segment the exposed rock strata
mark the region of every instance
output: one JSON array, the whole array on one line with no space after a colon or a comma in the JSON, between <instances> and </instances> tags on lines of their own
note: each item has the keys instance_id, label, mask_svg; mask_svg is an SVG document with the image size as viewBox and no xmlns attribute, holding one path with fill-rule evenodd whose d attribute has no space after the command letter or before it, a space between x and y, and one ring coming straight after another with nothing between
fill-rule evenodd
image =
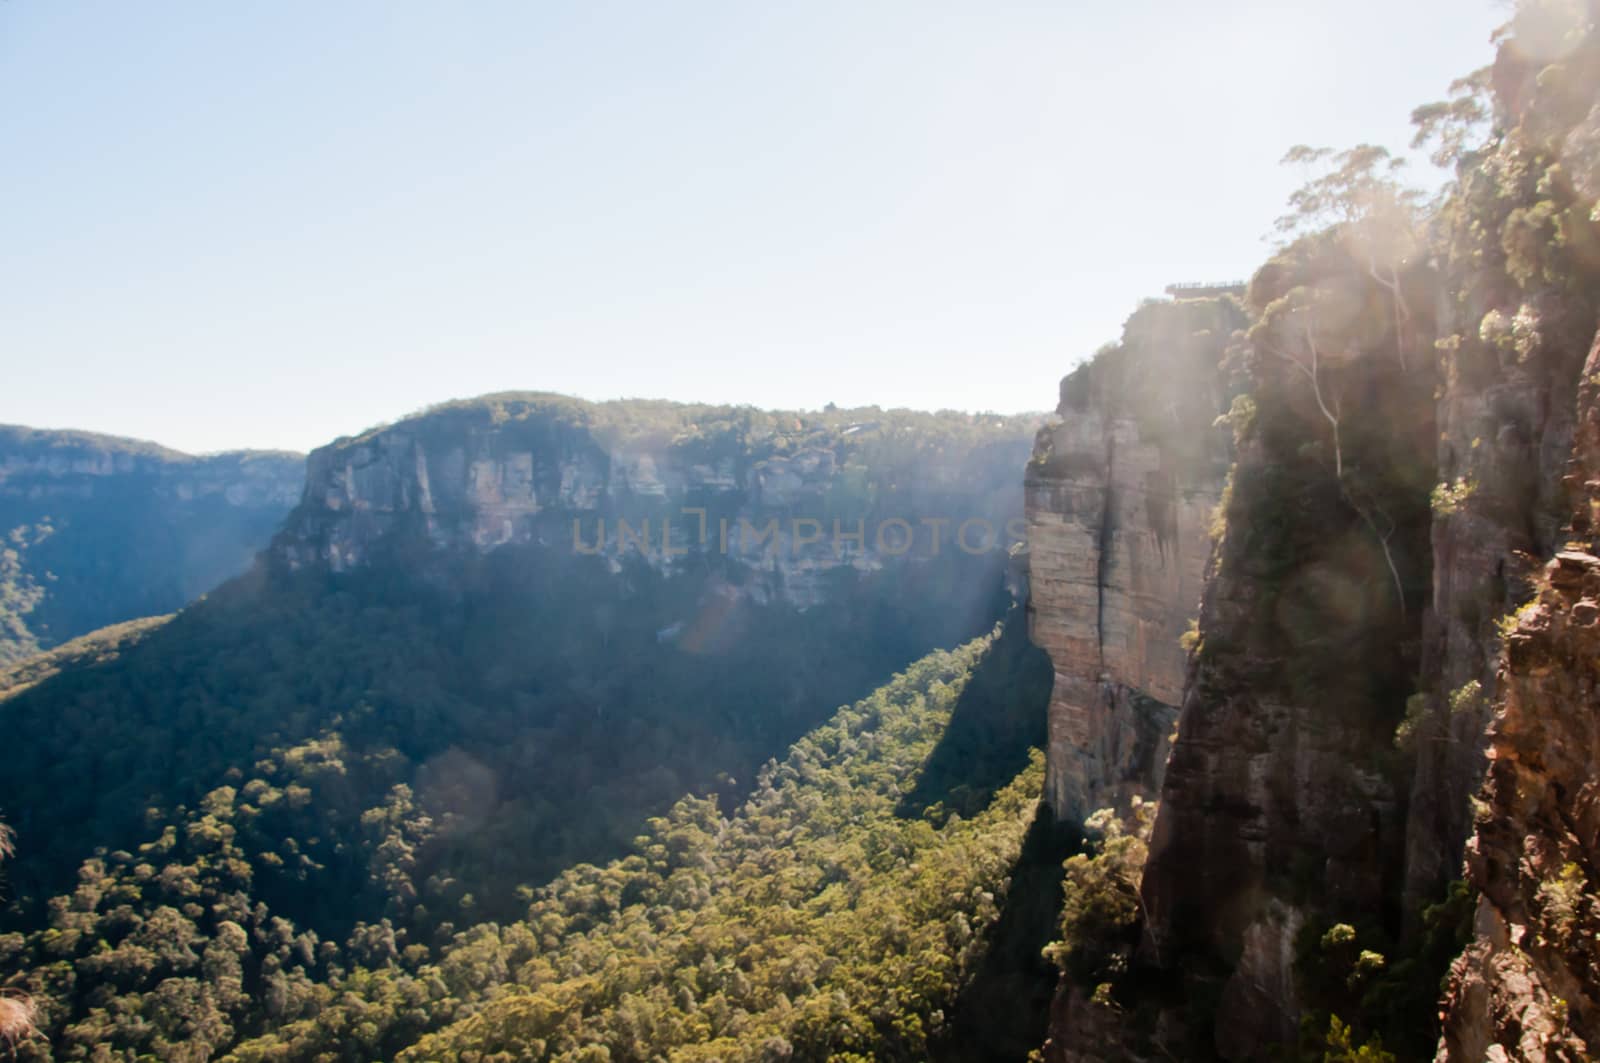
<instances>
[{"instance_id":1,"label":"exposed rock strata","mask_svg":"<svg viewBox=\"0 0 1600 1063\"><path fill-rule=\"evenodd\" d=\"M245 568L299 498L304 479L304 460L300 455L272 452L237 452L194 457L145 442L81 433L0 426L0 666L108 624L174 610Z\"/></svg>"},{"instance_id":2,"label":"exposed rock strata","mask_svg":"<svg viewBox=\"0 0 1600 1063\"><path fill-rule=\"evenodd\" d=\"M291 507L299 500L303 484L303 456L277 451L236 451L194 456L142 441L71 431L55 431L0 425L0 499L35 500L87 498L138 480L140 489L158 497L187 502L214 496L238 507Z\"/></svg>"},{"instance_id":3,"label":"exposed rock strata","mask_svg":"<svg viewBox=\"0 0 1600 1063\"><path fill-rule=\"evenodd\" d=\"M833 571L873 571L898 560L1003 549L1020 537L1021 496L1016 477L1027 456L1031 419L960 414L916 415L869 410L798 414L654 403L591 404L550 395L511 394L460 403L316 450L309 459L306 496L276 541L273 555L288 566L324 565L336 572L361 567L379 550L484 553L509 545L604 554L616 570L635 557L666 573L710 564L726 571L743 596L806 607L824 600Z\"/></svg>"},{"instance_id":4,"label":"exposed rock strata","mask_svg":"<svg viewBox=\"0 0 1600 1063\"><path fill-rule=\"evenodd\" d=\"M1295 248L1257 276L1249 296L1257 320L1241 353L1254 385L1225 513L1226 530L1199 617L1200 648L1185 688L1179 730L1167 768L1143 886L1147 963L1185 986L1184 994L1216 1001L1183 1049L1232 1059L1259 1058L1297 1039L1301 1006L1294 962L1301 929L1325 918L1393 918L1393 896L1402 872L1404 801L1388 765L1417 666L1417 624L1426 596L1434 435L1430 416L1432 377L1425 361L1405 349L1379 289L1340 244L1315 242ZM1336 434L1321 411L1326 402L1349 412ZM1309 364L1313 348L1339 353L1319 361L1315 378L1295 365ZM1427 276L1412 273L1404 283L1420 287ZM1335 307L1359 308L1335 319Z\"/></svg>"},{"instance_id":5,"label":"exposed rock strata","mask_svg":"<svg viewBox=\"0 0 1600 1063\"><path fill-rule=\"evenodd\" d=\"M1443 254L1444 281L1439 294L1440 371L1438 467L1440 484L1454 493L1437 511L1433 534L1434 588L1425 636L1422 688L1428 699L1411 798L1406 899L1412 911L1460 873L1462 847L1471 827L1469 799L1483 777L1484 734L1494 699L1500 643L1496 620L1529 597L1529 559L1544 559L1560 546L1568 516L1560 483L1572 436L1576 382L1594 329L1594 304L1585 291L1597 263L1596 230L1587 220L1600 185L1600 78L1595 42L1573 26L1549 24L1530 4L1501 48L1490 74L1497 123L1505 131L1462 171L1457 197L1462 211ZM1526 244L1528 218L1545 214L1557 216L1562 235L1546 230ZM1560 62L1551 63L1551 37L1562 40Z\"/></svg>"},{"instance_id":6,"label":"exposed rock strata","mask_svg":"<svg viewBox=\"0 0 1600 1063\"><path fill-rule=\"evenodd\" d=\"M1059 424L1041 430L1026 477L1031 636L1050 656L1056 673L1050 708L1047 795L1056 815L1065 822L1158 786L1183 682L1186 655L1179 642L1198 611L1213 513L1222 495L1231 451L1226 430L1214 425L1231 398L1219 366L1226 341L1244 319L1231 297L1148 304L1129 320L1121 346L1105 351L1062 381Z\"/></svg>"},{"instance_id":7,"label":"exposed rock strata","mask_svg":"<svg viewBox=\"0 0 1600 1063\"><path fill-rule=\"evenodd\" d=\"M1564 481L1572 496L1571 542L1544 567L1537 597L1515 613L1498 676L1500 694L1488 736L1489 767L1478 807L1475 833L1467 847L1469 879L1480 892L1473 943L1452 969L1438 1059L1443 1063L1512 1058L1532 1061L1593 1059L1600 1050L1600 914L1594 898L1600 887L1600 720L1594 708L1600 700L1600 557L1600 349L1598 341L1583 372L1574 456Z\"/></svg>"}]
</instances>

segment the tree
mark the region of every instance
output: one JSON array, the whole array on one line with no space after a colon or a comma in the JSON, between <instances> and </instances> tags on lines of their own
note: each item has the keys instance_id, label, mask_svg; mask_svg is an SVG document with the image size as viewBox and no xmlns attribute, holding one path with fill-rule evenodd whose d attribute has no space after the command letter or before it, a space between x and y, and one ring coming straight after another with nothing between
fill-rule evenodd
<instances>
[{"instance_id":1,"label":"tree","mask_svg":"<svg viewBox=\"0 0 1600 1063\"><path fill-rule=\"evenodd\" d=\"M1328 385L1323 373L1332 353L1337 361L1349 361L1349 340L1327 335L1319 320L1318 309L1335 298L1332 294L1299 286L1267 307L1252 334L1257 349L1293 368L1309 384L1316 407L1330 427L1333 456L1333 476L1342 498L1364 523L1380 547L1396 591L1398 605L1403 617L1406 609L1404 587L1391 545L1399 526L1374 493L1346 466L1341 430L1343 413L1342 395Z\"/></svg>"},{"instance_id":2,"label":"tree","mask_svg":"<svg viewBox=\"0 0 1600 1063\"><path fill-rule=\"evenodd\" d=\"M1389 292L1393 305L1397 355L1403 369L1407 367L1408 332L1412 316L1401 286L1401 272L1420 255L1423 245L1421 234L1425 203L1421 192L1398 179L1407 162L1380 146L1364 144L1340 152L1298 144L1285 155L1283 163L1321 171L1289 196L1291 211L1278 219L1275 226L1287 243L1307 235L1331 230L1351 254L1366 265L1370 278Z\"/></svg>"},{"instance_id":3,"label":"tree","mask_svg":"<svg viewBox=\"0 0 1600 1063\"><path fill-rule=\"evenodd\" d=\"M1471 146L1481 140L1490 117L1489 91L1490 67L1484 67L1451 83L1447 100L1429 103L1413 109L1411 122L1416 131L1410 146L1415 149L1429 149L1432 163L1442 168L1452 168L1458 164Z\"/></svg>"},{"instance_id":4,"label":"tree","mask_svg":"<svg viewBox=\"0 0 1600 1063\"><path fill-rule=\"evenodd\" d=\"M1064 901L1061 920L1062 940L1046 948L1046 954L1081 985L1096 985L1113 980L1125 970L1143 910L1140 889L1157 805L1135 796L1129 818L1125 821L1111 809L1101 809L1085 820L1086 829L1100 838L1086 851L1070 857L1064 865Z\"/></svg>"}]
</instances>

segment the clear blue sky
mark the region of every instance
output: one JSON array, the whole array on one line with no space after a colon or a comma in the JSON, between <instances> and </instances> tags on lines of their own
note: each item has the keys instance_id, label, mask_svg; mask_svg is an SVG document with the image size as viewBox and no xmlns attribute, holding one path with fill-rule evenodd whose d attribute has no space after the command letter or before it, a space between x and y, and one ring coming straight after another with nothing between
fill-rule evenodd
<instances>
[{"instance_id":1,"label":"clear blue sky","mask_svg":"<svg viewBox=\"0 0 1600 1063\"><path fill-rule=\"evenodd\" d=\"M1136 302L1172 281L1247 276L1296 176L1276 163L1290 144L1405 143L1409 111L1491 57L1487 35L1506 15L1495 0L1128 0L1114 4L908 0L773 2L168 2L5 0L0 8L0 421L128 434L195 451L247 446L305 449L447 398L518 388L796 407L871 404L1015 411L1051 408L1061 373L1113 337Z\"/></svg>"}]
</instances>

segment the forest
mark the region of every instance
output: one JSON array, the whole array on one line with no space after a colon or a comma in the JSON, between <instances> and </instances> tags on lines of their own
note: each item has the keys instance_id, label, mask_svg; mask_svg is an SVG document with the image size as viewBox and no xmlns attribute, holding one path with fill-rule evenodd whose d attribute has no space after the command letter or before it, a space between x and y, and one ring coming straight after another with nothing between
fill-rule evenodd
<instances>
[{"instance_id":1,"label":"forest","mask_svg":"<svg viewBox=\"0 0 1600 1063\"><path fill-rule=\"evenodd\" d=\"M494 870L473 870L482 902L439 881L465 863L464 808L442 810L406 782L374 791L371 776L398 753L360 756L334 731L279 748L154 828L148 841L84 861L73 887L49 899L40 930L0 936L12 984L41 1002L40 1024L50 1038L20 1043L19 1059L372 1059L403 1053L417 1059L874 1058L965 1058L991 1016L961 1011L962 992L985 963L1033 994L1005 1016L1039 1038L1052 979L1037 950L1052 929L1062 836L1038 814L1040 724L1049 668L1012 623L955 651L926 655L868 697L841 709L755 773L747 796L724 809L716 794L686 797L642 823L621 857L601 864L578 863L508 902L492 897ZM1025 948L997 955L995 925L1029 836L1034 864L1057 870L1024 878L1036 909ZM335 839L328 809L350 802L360 787L383 797L355 815L359 833ZM531 835L538 823L501 813L500 836ZM126 635L127 644L161 637L159 628ZM364 910L352 902L371 894L386 904ZM475 782L470 771L449 781L465 790ZM455 858L441 871L440 848Z\"/></svg>"}]
</instances>

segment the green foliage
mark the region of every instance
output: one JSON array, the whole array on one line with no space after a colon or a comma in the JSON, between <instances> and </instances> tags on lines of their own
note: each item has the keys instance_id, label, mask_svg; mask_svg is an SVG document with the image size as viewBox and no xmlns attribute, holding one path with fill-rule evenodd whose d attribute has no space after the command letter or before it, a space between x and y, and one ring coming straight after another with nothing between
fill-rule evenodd
<instances>
[{"instance_id":1,"label":"green foliage","mask_svg":"<svg viewBox=\"0 0 1600 1063\"><path fill-rule=\"evenodd\" d=\"M1397 748L1414 752L1419 732L1425 722L1430 706L1430 697L1425 693L1419 692L1407 697L1405 713L1395 732L1395 744Z\"/></svg>"},{"instance_id":2,"label":"green foliage","mask_svg":"<svg viewBox=\"0 0 1600 1063\"><path fill-rule=\"evenodd\" d=\"M588 1015L523 1041L514 1022L500 1031L528 1053L591 1050L602 1031L616 1053L640 1039L827 1042L914 1059L936 1035L992 920L1039 788L1039 761L991 801L979 790L935 819L897 814L937 749L988 640L918 663L887 689L841 713L757 776L753 796L738 817L722 820L715 798L686 798L632 841L632 855L604 867L579 866L523 896L534 900L523 919L497 921L519 879L594 845L596 826L624 822L640 805L630 759L687 769L686 746L709 753L710 736L676 698L672 727L619 742L638 722L611 723L604 748L617 766L608 794L560 783L559 768L584 770L581 748L547 725L535 732L556 751L519 791L515 761L538 748L506 742L485 710L440 686L450 657L437 654L439 605L389 592L387 614L370 588L354 599L218 595L200 611L77 651L79 667L16 684L11 711L67 705L79 714L112 689L147 689L154 675L243 679L230 654L282 653L337 702L347 681L365 692L298 739L283 724L318 719L291 705L278 725L263 726L281 679L225 687L240 730L274 741L250 758L188 759L189 779L226 779L173 811L130 809L156 830L145 843L102 851L79 868L76 886L50 901L32 930L0 937L0 962L43 1007L39 1021L61 1059L103 1044L167 1059L204 1044L242 1059L387 1057L479 1003L507 996L508 1017L553 998ZM796 661L816 668L818 647L790 617L783 629ZM757 653L769 703L785 670L777 642ZM652 654L639 664L660 688L693 675ZM110 715L95 720L135 756L149 736L109 726ZM236 748L219 710L201 747ZM372 653L396 672L392 688L359 666ZM680 1014L669 1024L638 1026L642 1007ZM519 731L547 711L517 701ZM746 735L770 734L778 716L749 720ZM329 621L360 600L358 628ZM721 658L717 682L730 692L742 688ZM568 608L558 582L548 585L550 609ZM818 617L817 633L840 631L838 616ZM173 653L180 648L207 663L203 673ZM443 1041L492 1036L476 1025ZM134 772L124 794L156 785ZM704 724L730 727L721 704ZM178 704L201 691L168 685ZM386 703L385 724L361 703ZM680 950L659 951L669 929ZM529 630L554 630L540 613ZM128 713L115 698L99 711ZM616 969L616 956L642 957Z\"/></svg>"},{"instance_id":3,"label":"green foliage","mask_svg":"<svg viewBox=\"0 0 1600 1063\"><path fill-rule=\"evenodd\" d=\"M1181 648L1187 654L1194 654L1200 651L1203 645L1203 639L1200 633L1198 619L1191 618L1184 632L1180 637L1179 642Z\"/></svg>"},{"instance_id":4,"label":"green foliage","mask_svg":"<svg viewBox=\"0 0 1600 1063\"><path fill-rule=\"evenodd\" d=\"M1126 822L1111 809L1098 810L1084 823L1092 838L1084 851L1071 857L1065 862L1064 903L1061 924L1062 941L1049 946L1047 953L1071 979L1088 989L1112 982L1127 972L1140 921L1141 907L1139 891L1157 806L1135 797Z\"/></svg>"},{"instance_id":5,"label":"green foliage","mask_svg":"<svg viewBox=\"0 0 1600 1063\"><path fill-rule=\"evenodd\" d=\"M1430 495L1430 504L1434 513L1440 516L1447 516L1459 513L1478 488L1476 482L1465 476L1457 478L1454 482L1442 482L1436 485Z\"/></svg>"},{"instance_id":6,"label":"green foliage","mask_svg":"<svg viewBox=\"0 0 1600 1063\"><path fill-rule=\"evenodd\" d=\"M38 652L41 648L38 635L28 627L27 618L45 597L45 589L23 563L22 553L35 541L40 541L54 531L47 522L30 528L26 526L14 528L6 539L0 539L0 668L24 659Z\"/></svg>"},{"instance_id":7,"label":"green foliage","mask_svg":"<svg viewBox=\"0 0 1600 1063\"><path fill-rule=\"evenodd\" d=\"M1307 924L1296 943L1295 973L1304 1005L1300 1046L1306 1058L1336 1061L1430 1058L1439 1035L1437 1004L1449 965L1471 938L1476 895L1464 882L1454 882L1438 901L1422 908L1421 929L1402 946L1366 917L1356 923Z\"/></svg>"},{"instance_id":8,"label":"green foliage","mask_svg":"<svg viewBox=\"0 0 1600 1063\"><path fill-rule=\"evenodd\" d=\"M1447 100L1425 104L1414 109L1410 119L1416 131L1411 146L1416 149L1428 148L1432 162L1439 167L1453 167L1483 142L1491 115L1490 86L1490 68L1485 67L1451 83Z\"/></svg>"},{"instance_id":9,"label":"green foliage","mask_svg":"<svg viewBox=\"0 0 1600 1063\"><path fill-rule=\"evenodd\" d=\"M1379 146L1364 144L1342 151L1297 145L1284 156L1283 163L1318 171L1289 196L1290 212L1277 220L1276 227L1287 239L1323 231L1331 227L1370 228L1370 240L1389 242L1399 236L1410 242L1421 205L1421 194L1397 180L1407 162ZM1404 253L1384 257L1385 263L1405 257Z\"/></svg>"},{"instance_id":10,"label":"green foliage","mask_svg":"<svg viewBox=\"0 0 1600 1063\"><path fill-rule=\"evenodd\" d=\"M1234 397L1228 413L1218 418L1216 424L1229 427L1233 435L1236 447L1242 444L1254 423L1257 410L1255 400L1248 394L1241 394Z\"/></svg>"},{"instance_id":11,"label":"green foliage","mask_svg":"<svg viewBox=\"0 0 1600 1063\"><path fill-rule=\"evenodd\" d=\"M1482 685L1479 680L1474 679L1469 681L1450 694L1449 701L1450 711L1455 714L1479 711L1482 706L1483 700Z\"/></svg>"},{"instance_id":12,"label":"green foliage","mask_svg":"<svg viewBox=\"0 0 1600 1063\"><path fill-rule=\"evenodd\" d=\"M1235 466L1230 468L1221 496L1212 511L1208 528L1208 534L1212 544L1221 544L1226 538L1228 526L1228 515L1233 502L1233 491L1235 479Z\"/></svg>"},{"instance_id":13,"label":"green foliage","mask_svg":"<svg viewBox=\"0 0 1600 1063\"><path fill-rule=\"evenodd\" d=\"M1557 876L1539 883L1537 891L1541 943L1563 948L1571 943L1584 927L1594 925L1600 910L1584 870L1576 863L1566 862Z\"/></svg>"},{"instance_id":14,"label":"green foliage","mask_svg":"<svg viewBox=\"0 0 1600 1063\"><path fill-rule=\"evenodd\" d=\"M1558 207L1552 200L1542 200L1531 205L1516 207L1508 214L1502 229L1502 248L1508 275L1522 287L1531 287L1535 281L1556 280L1559 268L1551 253L1565 243L1558 224Z\"/></svg>"},{"instance_id":15,"label":"green foliage","mask_svg":"<svg viewBox=\"0 0 1600 1063\"><path fill-rule=\"evenodd\" d=\"M553 934L592 871L576 868L540 895L527 918L560 951L531 958L517 973L518 991L412 1048L404 1058L452 1060L477 1052L509 1052L518 1058L553 1059L587 1048L604 1048L611 1058L760 1058L771 1052L803 1058L923 1059L992 919L1042 782L1040 758L973 821L953 817L940 829L894 816L898 795L930 753L979 647L931 658L797 745L788 760L767 770L740 815L721 823L686 804L652 827L629 860L615 866L612 900L580 908L589 930Z\"/></svg>"},{"instance_id":16,"label":"green foliage","mask_svg":"<svg viewBox=\"0 0 1600 1063\"><path fill-rule=\"evenodd\" d=\"M1511 610L1496 619L1496 629L1499 636L1503 641L1514 635L1523 621L1533 615L1538 610L1538 601L1536 597L1521 606Z\"/></svg>"},{"instance_id":17,"label":"green foliage","mask_svg":"<svg viewBox=\"0 0 1600 1063\"><path fill-rule=\"evenodd\" d=\"M1336 1015L1329 1019L1321 1057L1322 1063L1396 1063L1397 1057L1383 1049L1380 1037L1358 1045L1354 1043L1354 1034L1351 1027L1341 1021Z\"/></svg>"}]
</instances>

